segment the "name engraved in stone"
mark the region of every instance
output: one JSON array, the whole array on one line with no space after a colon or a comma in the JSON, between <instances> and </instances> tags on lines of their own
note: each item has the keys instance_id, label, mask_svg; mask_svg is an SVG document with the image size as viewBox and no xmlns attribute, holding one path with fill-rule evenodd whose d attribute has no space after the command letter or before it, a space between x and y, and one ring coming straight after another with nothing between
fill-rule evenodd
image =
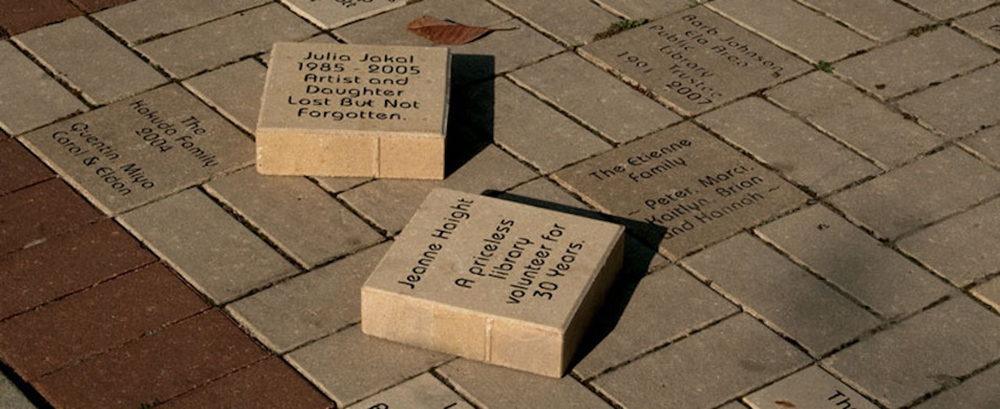
<instances>
[{"instance_id":1,"label":"name engraved in stone","mask_svg":"<svg viewBox=\"0 0 1000 409\"><path fill-rule=\"evenodd\" d=\"M25 142L107 213L114 214L140 205L206 179L213 174L246 164L252 159L252 145L242 134L177 86L167 86L54 124L23 136Z\"/></svg>"},{"instance_id":2,"label":"name engraved in stone","mask_svg":"<svg viewBox=\"0 0 1000 409\"><path fill-rule=\"evenodd\" d=\"M384 149L375 141L381 138L444 138L449 55L446 49L435 48L280 43L275 45L268 73L258 127L259 168L263 173L286 174L309 174L339 176L378 176L380 172L379 162L384 156L373 151ZM417 171L409 172L414 177L437 178L439 170L432 175ZM413 146L410 151L418 153L428 150L423 146ZM427 155L436 156L437 146L431 145ZM315 160L302 160L302 154L315 155ZM400 149L384 148L389 156ZM323 150L331 153L329 158L321 156ZM443 156L435 161L443 163ZM341 154L331 152L339 149Z\"/></svg>"},{"instance_id":3,"label":"name engraved in stone","mask_svg":"<svg viewBox=\"0 0 1000 409\"><path fill-rule=\"evenodd\" d=\"M695 126L685 123L660 132L606 154L585 161L554 175L561 183L574 190L603 210L614 215L646 223L651 227L642 236L655 243L672 258L678 258L691 251L718 240L805 200L805 196L788 183Z\"/></svg>"},{"instance_id":4,"label":"name engraved in stone","mask_svg":"<svg viewBox=\"0 0 1000 409\"><path fill-rule=\"evenodd\" d=\"M362 329L369 334L550 376L561 376L579 338L621 263L623 229L617 225L490 198L437 188L428 198L378 266L362 290Z\"/></svg>"},{"instance_id":5,"label":"name engraved in stone","mask_svg":"<svg viewBox=\"0 0 1000 409\"><path fill-rule=\"evenodd\" d=\"M584 52L593 55L653 92L657 97L685 112L692 114L705 111L720 104L773 84L809 68L806 64L731 22L703 8L696 9L669 16L583 48Z\"/></svg>"}]
</instances>

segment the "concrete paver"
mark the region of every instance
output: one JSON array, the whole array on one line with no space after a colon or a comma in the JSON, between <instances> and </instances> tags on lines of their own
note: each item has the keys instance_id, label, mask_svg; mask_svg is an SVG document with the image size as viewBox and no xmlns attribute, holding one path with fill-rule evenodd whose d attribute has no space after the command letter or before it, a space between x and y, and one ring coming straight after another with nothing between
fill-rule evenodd
<instances>
[{"instance_id":1,"label":"concrete paver","mask_svg":"<svg viewBox=\"0 0 1000 409\"><path fill-rule=\"evenodd\" d=\"M0 46L0 72L5 73L0 79L0 126L8 133L16 135L43 125L76 112L87 110L86 106L75 98L64 88L7 41L1 41Z\"/></svg>"},{"instance_id":2,"label":"concrete paver","mask_svg":"<svg viewBox=\"0 0 1000 409\"><path fill-rule=\"evenodd\" d=\"M846 343L879 324L878 319L796 265L751 236L744 234L721 243L687 259L683 264L699 275L711 281L713 288L741 302L744 308L797 341L817 357L821 356Z\"/></svg>"},{"instance_id":3,"label":"concrete paver","mask_svg":"<svg viewBox=\"0 0 1000 409\"><path fill-rule=\"evenodd\" d=\"M981 8L989 5L994 2L990 0L969 0L960 2L956 2L947 0L905 0L905 2L941 20L949 18Z\"/></svg>"},{"instance_id":4,"label":"concrete paver","mask_svg":"<svg viewBox=\"0 0 1000 409\"><path fill-rule=\"evenodd\" d=\"M962 294L936 306L833 355L824 361L823 366L846 378L852 386L890 408L901 408L928 393L947 385L1000 358L1000 318ZM913 359L915 356L931 356L935 359Z\"/></svg>"},{"instance_id":5,"label":"concrete paver","mask_svg":"<svg viewBox=\"0 0 1000 409\"><path fill-rule=\"evenodd\" d=\"M896 238L902 234L967 208L1000 192L1000 179L997 171L963 151L951 148L926 157L890 172L880 177L832 196L829 201L848 215L885 238Z\"/></svg>"},{"instance_id":6,"label":"concrete paver","mask_svg":"<svg viewBox=\"0 0 1000 409\"><path fill-rule=\"evenodd\" d=\"M869 157L885 168L895 167L923 153L929 151L942 142L940 138L912 121L908 121L901 115L829 74L817 71L772 89L765 94L768 98Z\"/></svg>"},{"instance_id":7,"label":"concrete paver","mask_svg":"<svg viewBox=\"0 0 1000 409\"><path fill-rule=\"evenodd\" d=\"M1000 165L1000 126L996 126L970 136L959 143L974 151L996 165Z\"/></svg>"},{"instance_id":8,"label":"concrete paver","mask_svg":"<svg viewBox=\"0 0 1000 409\"><path fill-rule=\"evenodd\" d=\"M918 232L899 241L898 245L903 251L924 263L950 281L959 286L965 286L985 276L1000 272L1000 255L996 250L1000 243L1000 199L994 199L988 202Z\"/></svg>"},{"instance_id":9,"label":"concrete paver","mask_svg":"<svg viewBox=\"0 0 1000 409\"><path fill-rule=\"evenodd\" d=\"M506 72L564 50L559 45L487 2L476 1L472 2L457 0L427 0L385 13L333 31L334 34L350 43L371 44L430 46L432 42L407 31L407 23L426 15L431 15L441 20L449 20L466 25L510 29L492 33L472 43L449 47L453 55L452 86L460 86L490 78L497 73Z\"/></svg>"},{"instance_id":10,"label":"concrete paver","mask_svg":"<svg viewBox=\"0 0 1000 409\"><path fill-rule=\"evenodd\" d=\"M149 57L152 62L161 66L176 78L187 78L204 70L211 69L246 56L269 50L274 42L302 40L314 34L317 30L294 14L276 4L270 4L226 17L209 23L140 44L135 48Z\"/></svg>"},{"instance_id":11,"label":"concrete paver","mask_svg":"<svg viewBox=\"0 0 1000 409\"><path fill-rule=\"evenodd\" d=\"M790 115L760 98L748 98L702 116L697 119L727 140L758 158L791 179L822 195L878 173L879 169L868 161Z\"/></svg>"},{"instance_id":12,"label":"concrete paver","mask_svg":"<svg viewBox=\"0 0 1000 409\"><path fill-rule=\"evenodd\" d=\"M955 290L927 271L879 242L828 209L821 206L813 206L762 227L756 230L762 237L833 284L883 316L894 317L917 311Z\"/></svg>"},{"instance_id":13,"label":"concrete paver","mask_svg":"<svg viewBox=\"0 0 1000 409\"><path fill-rule=\"evenodd\" d=\"M148 90L168 80L118 42L84 17L78 17L16 36L14 40L33 54L44 64L74 87L80 90L83 97L92 104L101 105Z\"/></svg>"},{"instance_id":14,"label":"concrete paver","mask_svg":"<svg viewBox=\"0 0 1000 409\"><path fill-rule=\"evenodd\" d=\"M791 407L820 408L827 407L865 409L877 409L877 407L855 391L832 376L818 366L811 366L782 380L749 395L745 399L753 409L771 409L777 407Z\"/></svg>"},{"instance_id":15,"label":"concrete paver","mask_svg":"<svg viewBox=\"0 0 1000 409\"><path fill-rule=\"evenodd\" d=\"M21 140L107 214L115 215L205 181L213 175L249 165L254 159L254 144L236 128L178 85L171 84L54 124L21 136Z\"/></svg>"},{"instance_id":16,"label":"concrete paver","mask_svg":"<svg viewBox=\"0 0 1000 409\"><path fill-rule=\"evenodd\" d=\"M197 189L191 189L121 216L117 219L165 260L199 290L216 303L226 303L252 290L270 283L296 272L296 268Z\"/></svg>"},{"instance_id":17,"label":"concrete paver","mask_svg":"<svg viewBox=\"0 0 1000 409\"><path fill-rule=\"evenodd\" d=\"M895 97L919 89L996 60L998 56L995 52L947 27L940 27L932 31L896 42L835 64L835 72L844 75L871 92L885 99Z\"/></svg>"},{"instance_id":18,"label":"concrete paver","mask_svg":"<svg viewBox=\"0 0 1000 409\"><path fill-rule=\"evenodd\" d=\"M594 3L587 0L567 0L556 2L540 2L529 0L501 0L496 3L529 22L539 27L543 31L570 45L581 45L592 41L595 34L605 30L608 26L620 20L618 17L602 9Z\"/></svg>"},{"instance_id":19,"label":"concrete paver","mask_svg":"<svg viewBox=\"0 0 1000 409\"><path fill-rule=\"evenodd\" d=\"M365 400L352 405L346 409L390 408L394 407L405 408L427 408L470 409L474 408L461 397L428 372L382 392Z\"/></svg>"},{"instance_id":20,"label":"concrete paver","mask_svg":"<svg viewBox=\"0 0 1000 409\"><path fill-rule=\"evenodd\" d=\"M650 408L677 408L706 409L718 406L806 365L810 361L807 356L748 315L741 314L643 357L627 366L598 378L592 382L595 387L625 407Z\"/></svg>"},{"instance_id":21,"label":"concrete paver","mask_svg":"<svg viewBox=\"0 0 1000 409\"><path fill-rule=\"evenodd\" d=\"M264 4L268 0L217 0L209 2L197 0L137 0L124 5L95 13L94 17L132 45L138 45L153 37L171 33L223 17L247 9Z\"/></svg>"},{"instance_id":22,"label":"concrete paver","mask_svg":"<svg viewBox=\"0 0 1000 409\"><path fill-rule=\"evenodd\" d=\"M1000 366L994 365L993 367L972 377L956 387L946 391L915 407L915 409L938 409L961 408L988 408L1000 403L1000 393L995 386L1000 383Z\"/></svg>"},{"instance_id":23,"label":"concrete paver","mask_svg":"<svg viewBox=\"0 0 1000 409\"><path fill-rule=\"evenodd\" d=\"M572 53L565 53L509 74L514 81L532 91L586 125L591 126L606 137L616 142L626 142L664 128L681 120L679 116Z\"/></svg>"},{"instance_id":24,"label":"concrete paver","mask_svg":"<svg viewBox=\"0 0 1000 409\"><path fill-rule=\"evenodd\" d=\"M4 288L9 290L4 303L0 304L0 318L4 319L50 301L78 291L155 261L155 257L145 249L114 221L107 219L87 226L73 233L50 239L38 245L12 254L0 260L0 271L6 272L0 279Z\"/></svg>"},{"instance_id":25,"label":"concrete paver","mask_svg":"<svg viewBox=\"0 0 1000 409\"><path fill-rule=\"evenodd\" d=\"M931 24L932 20L892 0L804 0L805 3L818 9L843 22L852 28L879 41L885 41L905 35L910 29Z\"/></svg>"},{"instance_id":26,"label":"concrete paver","mask_svg":"<svg viewBox=\"0 0 1000 409\"><path fill-rule=\"evenodd\" d=\"M760 34L814 62L823 61L835 61L860 50L868 48L873 45L871 41L823 16L791 0L721 0L707 3L709 7L738 22Z\"/></svg>"},{"instance_id":27,"label":"concrete paver","mask_svg":"<svg viewBox=\"0 0 1000 409\"><path fill-rule=\"evenodd\" d=\"M370 409L427 403L416 389L435 391L432 407L672 407L724 409L861 406L866 399L883 408L992 407L996 399L1000 297L996 254L1000 187L1000 112L996 108L1000 10L993 0L578 0L555 2L512 0L0 0L0 107L0 287L8 290L0 307L0 364L15 383L0 379L0 407L32 402L40 407L345 407ZM359 332L359 288L390 243L375 244L399 232L430 190L440 185L627 225L624 268L589 330L567 377L547 379L372 339ZM460 23L502 29L452 49L452 87L444 182L364 178L274 178L255 175L253 144L264 74L273 41L430 46L430 41L407 31L407 23L425 15ZM635 24L620 18L653 20L598 42L593 34ZM123 200L113 199L116 185L133 189ZM156 134L174 147L159 152ZM218 309L188 318L212 303Z\"/></svg>"},{"instance_id":28,"label":"concrete paver","mask_svg":"<svg viewBox=\"0 0 1000 409\"><path fill-rule=\"evenodd\" d=\"M990 102L1000 100L1000 65L993 66L928 89L900 100L899 104L902 109L911 113L952 138L961 137L1000 123L1000 107Z\"/></svg>"},{"instance_id":29,"label":"concrete paver","mask_svg":"<svg viewBox=\"0 0 1000 409\"><path fill-rule=\"evenodd\" d=\"M609 319L614 322L614 327L590 350L571 371L585 380L590 378L643 353L739 311L736 307L678 267L672 266L642 278L634 288L614 288L603 309L621 314L617 317L597 317L595 326L604 326Z\"/></svg>"},{"instance_id":30,"label":"concrete paver","mask_svg":"<svg viewBox=\"0 0 1000 409\"><path fill-rule=\"evenodd\" d=\"M399 383L451 359L449 355L434 352L365 336L360 330L360 326L354 326L287 354L285 358L322 391L337 402L338 406L346 406L372 395L379 391Z\"/></svg>"},{"instance_id":31,"label":"concrete paver","mask_svg":"<svg viewBox=\"0 0 1000 409\"><path fill-rule=\"evenodd\" d=\"M209 307L199 296L162 264L154 264L5 321L0 324L0 354L23 378L32 380L84 358L124 344L148 333L201 312Z\"/></svg>"},{"instance_id":32,"label":"concrete paver","mask_svg":"<svg viewBox=\"0 0 1000 409\"><path fill-rule=\"evenodd\" d=\"M184 84L198 96L245 130L253 132L256 128L260 107L260 100L265 80L266 68L251 58L186 80Z\"/></svg>"},{"instance_id":33,"label":"concrete paver","mask_svg":"<svg viewBox=\"0 0 1000 409\"><path fill-rule=\"evenodd\" d=\"M673 12L682 10L692 6L692 2L685 0L597 0L597 2L619 14L635 20L646 19L654 19Z\"/></svg>"},{"instance_id":34,"label":"concrete paver","mask_svg":"<svg viewBox=\"0 0 1000 409\"><path fill-rule=\"evenodd\" d=\"M599 61L602 66L610 67L627 79L646 88L660 100L687 115L698 114L792 77L809 69L806 63L737 24L702 7L692 9L656 20L607 39L587 45L579 50L590 59Z\"/></svg>"},{"instance_id":35,"label":"concrete paver","mask_svg":"<svg viewBox=\"0 0 1000 409\"><path fill-rule=\"evenodd\" d=\"M995 278L972 289L972 293L982 301L986 303L999 312L1000 312L1000 279Z\"/></svg>"},{"instance_id":36,"label":"concrete paver","mask_svg":"<svg viewBox=\"0 0 1000 409\"><path fill-rule=\"evenodd\" d=\"M971 34L975 37L995 47L1000 48L1000 7L992 7L971 15L962 18L955 21L954 25Z\"/></svg>"},{"instance_id":37,"label":"concrete paver","mask_svg":"<svg viewBox=\"0 0 1000 409\"><path fill-rule=\"evenodd\" d=\"M349 0L345 1L323 0L319 1L313 0L281 0L288 6L314 23L325 29L332 29L383 12L406 5L408 1L402 0Z\"/></svg>"},{"instance_id":38,"label":"concrete paver","mask_svg":"<svg viewBox=\"0 0 1000 409\"><path fill-rule=\"evenodd\" d=\"M381 241L383 237L370 228L366 223L327 194L324 190L302 177L269 177L258 174L254 168L248 168L209 182L205 186L207 191L218 198L259 229L282 249L306 267L310 268L339 256L367 247Z\"/></svg>"},{"instance_id":39,"label":"concrete paver","mask_svg":"<svg viewBox=\"0 0 1000 409\"><path fill-rule=\"evenodd\" d=\"M554 379L509 369L484 364L463 359L458 359L436 370L458 389L468 395L475 403L485 408L541 407L554 408L558 407L575 408L609 408L610 406L582 385L568 377ZM518 391L518 393L509 393L509 391Z\"/></svg>"},{"instance_id":40,"label":"concrete paver","mask_svg":"<svg viewBox=\"0 0 1000 409\"><path fill-rule=\"evenodd\" d=\"M589 131L570 120L506 79L500 79L490 84L486 84L472 91L471 100L494 104L492 112L485 108L473 107L472 118L482 127L481 131L488 134L492 131L493 138L497 143L537 168L543 173L553 172L569 164L608 150L611 146ZM484 97L492 92L494 100L490 101ZM483 116L492 114L492 119Z\"/></svg>"},{"instance_id":41,"label":"concrete paver","mask_svg":"<svg viewBox=\"0 0 1000 409\"><path fill-rule=\"evenodd\" d=\"M797 206L806 200L806 195L778 176L691 123L682 123L563 170L554 175L559 182L604 212L635 222L630 228L668 257L676 259Z\"/></svg>"},{"instance_id":42,"label":"concrete paver","mask_svg":"<svg viewBox=\"0 0 1000 409\"><path fill-rule=\"evenodd\" d=\"M288 352L310 341L317 339L360 321L360 288L388 249L388 244L383 244L347 257L334 263L281 283L233 303L227 307L229 312L267 346L279 353Z\"/></svg>"}]
</instances>

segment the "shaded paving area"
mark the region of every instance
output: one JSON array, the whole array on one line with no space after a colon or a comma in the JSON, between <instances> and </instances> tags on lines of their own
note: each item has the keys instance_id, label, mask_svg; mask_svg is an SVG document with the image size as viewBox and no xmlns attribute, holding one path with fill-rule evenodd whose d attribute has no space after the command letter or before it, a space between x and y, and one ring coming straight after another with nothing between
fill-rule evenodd
<instances>
[{"instance_id":1,"label":"shaded paving area","mask_svg":"<svg viewBox=\"0 0 1000 409\"><path fill-rule=\"evenodd\" d=\"M927 0L395 0L0 0L0 406L15 408L333 408L366 408L418 399L435 408L1000 408L1000 38L1000 2ZM360 287L425 197L435 186L488 195L626 225L625 266L565 377L546 378L364 336L360 329ZM407 23L425 15L470 25L507 29L454 48L444 181L353 178L261 176L254 168L254 135L271 45L276 42L432 45L406 30Z\"/></svg>"}]
</instances>

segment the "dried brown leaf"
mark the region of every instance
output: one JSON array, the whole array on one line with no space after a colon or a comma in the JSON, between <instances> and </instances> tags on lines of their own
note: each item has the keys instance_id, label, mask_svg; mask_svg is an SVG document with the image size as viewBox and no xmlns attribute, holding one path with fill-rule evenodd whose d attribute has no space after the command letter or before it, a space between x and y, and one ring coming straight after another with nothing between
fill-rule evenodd
<instances>
[{"instance_id":1,"label":"dried brown leaf","mask_svg":"<svg viewBox=\"0 0 1000 409\"><path fill-rule=\"evenodd\" d=\"M783 407L790 408L794 408L797 406L790 402L784 401L782 401L778 400L780 401L775 401L775 405L776 404Z\"/></svg>"},{"instance_id":2,"label":"dried brown leaf","mask_svg":"<svg viewBox=\"0 0 1000 409\"><path fill-rule=\"evenodd\" d=\"M496 30L491 28L470 26L452 22L446 22L430 16L424 16L409 23L407 29L413 33L422 37L426 38L436 44L455 45L459 45L468 43L477 39Z\"/></svg>"}]
</instances>

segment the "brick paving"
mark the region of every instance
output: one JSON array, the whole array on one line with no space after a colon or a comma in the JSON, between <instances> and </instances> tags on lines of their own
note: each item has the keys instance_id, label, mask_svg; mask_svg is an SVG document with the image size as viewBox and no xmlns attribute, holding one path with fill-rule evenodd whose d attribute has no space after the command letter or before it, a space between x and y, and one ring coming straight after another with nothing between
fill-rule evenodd
<instances>
[{"instance_id":1,"label":"brick paving","mask_svg":"<svg viewBox=\"0 0 1000 409\"><path fill-rule=\"evenodd\" d=\"M1000 399L1000 108L1000 4L994 0L572 0L543 2L515 0L332 1L280 0L0 0L0 408L370 408L381 402L422 402L427 408L689 408L726 409L806 407L903 409L996 408ZM437 185L624 223L629 230L624 268L567 376L553 380L367 337L358 327L361 284L430 190ZM404 28L420 15L507 29L455 48L446 180L425 181L259 176L253 168L253 135L271 42L284 41L430 45ZM161 151L134 136L151 116L200 135L213 156ZM594 37L624 19L651 20L601 40ZM138 162L145 172L134 180L121 170Z\"/></svg>"}]
</instances>

